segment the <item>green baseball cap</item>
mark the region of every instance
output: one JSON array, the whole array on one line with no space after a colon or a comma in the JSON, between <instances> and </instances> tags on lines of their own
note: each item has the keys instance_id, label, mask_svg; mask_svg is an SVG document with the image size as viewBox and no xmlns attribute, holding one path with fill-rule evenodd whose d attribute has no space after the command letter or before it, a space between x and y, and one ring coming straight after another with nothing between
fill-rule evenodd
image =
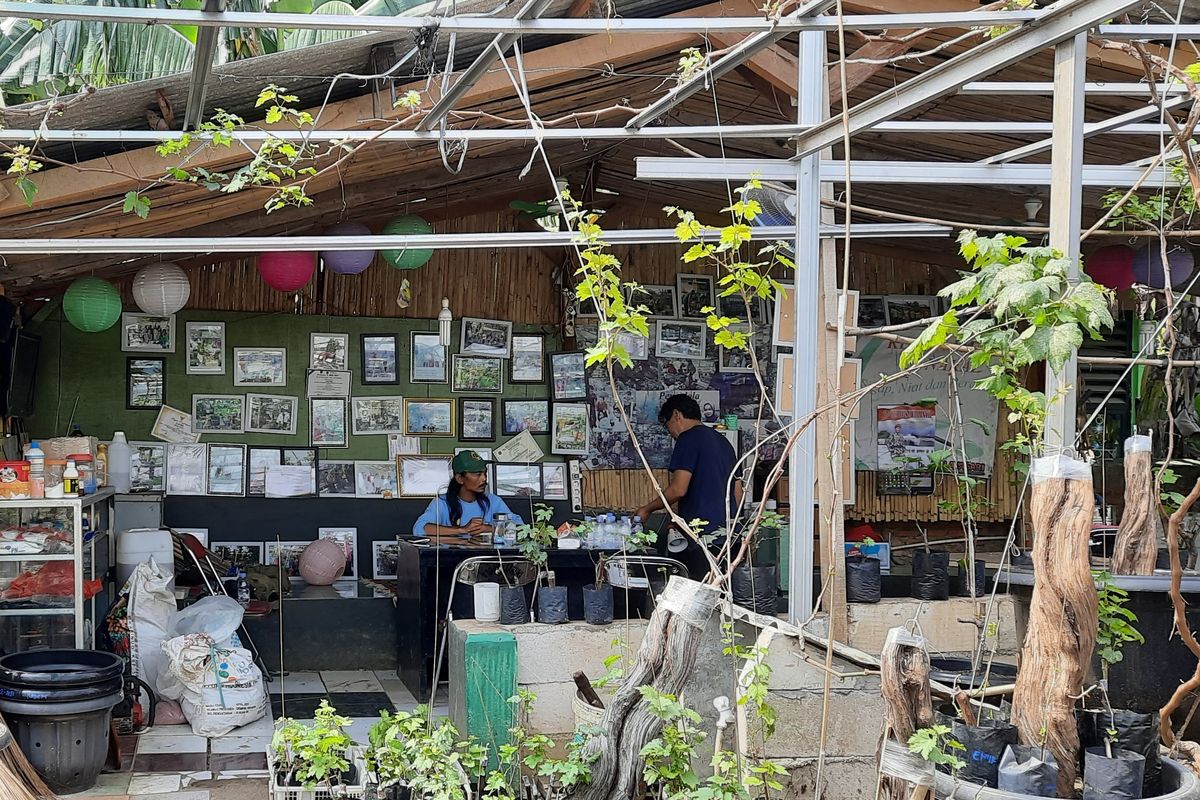
<instances>
[{"instance_id":1,"label":"green baseball cap","mask_svg":"<svg viewBox=\"0 0 1200 800\"><path fill-rule=\"evenodd\" d=\"M478 453L472 450L464 450L455 455L452 461L452 470L454 474L467 473L476 473L486 471L486 462L480 457Z\"/></svg>"}]
</instances>

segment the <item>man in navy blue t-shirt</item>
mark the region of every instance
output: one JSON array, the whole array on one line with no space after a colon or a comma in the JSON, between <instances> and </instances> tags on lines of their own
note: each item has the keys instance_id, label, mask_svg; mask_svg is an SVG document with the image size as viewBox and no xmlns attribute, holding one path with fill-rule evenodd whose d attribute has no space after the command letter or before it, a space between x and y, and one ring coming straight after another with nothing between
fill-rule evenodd
<instances>
[{"instance_id":1,"label":"man in navy blue t-shirt","mask_svg":"<svg viewBox=\"0 0 1200 800\"><path fill-rule=\"evenodd\" d=\"M736 459L735 450L724 435L702 423L701 411L696 399L680 394L669 397L661 407L658 418L676 441L669 465L670 480L663 492L669 504L676 506L678 515L687 522L697 519L705 521L701 533L711 533L726 526L727 515L732 515L740 503L741 491L740 481L730 481ZM693 579L702 580L710 567L698 544L690 540L685 553L675 555L687 565ZM663 508L662 498L656 497L636 511L643 522L654 512Z\"/></svg>"}]
</instances>

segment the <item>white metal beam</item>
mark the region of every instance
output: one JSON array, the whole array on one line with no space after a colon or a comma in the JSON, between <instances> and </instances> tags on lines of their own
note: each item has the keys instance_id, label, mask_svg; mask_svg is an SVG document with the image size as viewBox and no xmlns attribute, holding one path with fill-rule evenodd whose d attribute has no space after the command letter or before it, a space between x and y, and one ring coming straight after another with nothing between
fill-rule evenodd
<instances>
[{"instance_id":1,"label":"white metal beam","mask_svg":"<svg viewBox=\"0 0 1200 800\"><path fill-rule=\"evenodd\" d=\"M976 46L854 106L844 117L831 118L798 139L797 158L840 144L843 136L843 123L851 135L916 109L934 99L956 91L964 84L982 78L1074 35L1085 31L1140 4L1140 0L1060 0L1039 17L1037 24L1020 27Z\"/></svg>"},{"instance_id":2,"label":"white metal beam","mask_svg":"<svg viewBox=\"0 0 1200 800\"><path fill-rule=\"evenodd\" d=\"M117 254L262 252L282 250L305 251L333 251L379 249L504 249L528 247L561 247L573 245L577 234L569 232L532 232L490 232L416 235L338 236L286 236L171 238L0 238L0 253L33 255L94 253ZM953 233L950 227L917 223L861 224L852 225L851 236L858 238L926 238L943 237ZM607 231L604 238L611 245L654 244L679 244L674 228ZM796 232L791 226L764 226L751 229L754 240L791 240ZM839 224L821 227L820 236L834 238L844 237L844 227ZM715 238L719 233L710 233L701 238Z\"/></svg>"},{"instance_id":3,"label":"white metal beam","mask_svg":"<svg viewBox=\"0 0 1200 800\"><path fill-rule=\"evenodd\" d=\"M975 184L1047 186L1051 185L1051 166L1044 164L988 164L952 162L863 161L851 161L851 178L855 183L874 184L943 184L954 185ZM700 180L745 181L755 174L762 179L789 183L795 180L794 163L780 159L738 159L667 157L638 157L636 161L638 179L680 181ZM1130 187L1142 177L1143 169L1124 165L1084 165L1082 177L1084 187ZM822 181L844 183L845 161L824 159L821 164ZM1176 185L1171 176L1156 173L1142 183L1147 188Z\"/></svg>"},{"instance_id":4,"label":"white metal beam","mask_svg":"<svg viewBox=\"0 0 1200 800\"><path fill-rule=\"evenodd\" d=\"M1054 84L1050 82L973 81L962 86L957 93L965 95L1022 96L1052 95L1054 91ZM1101 96L1127 96L1143 100L1149 96L1149 84L1142 82L1114 82L1112 83L1086 83L1085 94ZM1187 88L1180 84L1159 84L1157 88L1160 96L1170 96L1187 94Z\"/></svg>"},{"instance_id":5,"label":"white metal beam","mask_svg":"<svg viewBox=\"0 0 1200 800\"><path fill-rule=\"evenodd\" d=\"M786 28L778 28L774 30L759 32L744 39L732 47L714 63L683 81L664 96L641 111L627 122L626 127L632 130L641 128L657 119L696 93L711 86L713 82L786 37L791 31ZM837 0L806 0L787 17L794 19L823 12L834 4Z\"/></svg>"},{"instance_id":6,"label":"white metal beam","mask_svg":"<svg viewBox=\"0 0 1200 800\"><path fill-rule=\"evenodd\" d=\"M1168 111L1191 104L1194 100L1187 94L1166 99L1161 108L1157 105L1150 104L1143 108L1124 113L1098 122L1083 124L1082 136L1086 139L1096 135L1113 132L1131 124L1159 115L1161 110ZM1051 150L1055 142L1055 138L1051 137L1041 141L1032 143L982 159L979 163L994 164L1008 163Z\"/></svg>"},{"instance_id":7,"label":"white metal beam","mask_svg":"<svg viewBox=\"0 0 1200 800\"><path fill-rule=\"evenodd\" d=\"M199 127L204 118L204 113L208 79L211 74L217 43L220 33L220 27L207 27L198 29L193 52L192 70L189 81L189 89L184 111L183 130L193 130ZM204 0L204 12L217 13L224 11L227 0Z\"/></svg>"}]
</instances>

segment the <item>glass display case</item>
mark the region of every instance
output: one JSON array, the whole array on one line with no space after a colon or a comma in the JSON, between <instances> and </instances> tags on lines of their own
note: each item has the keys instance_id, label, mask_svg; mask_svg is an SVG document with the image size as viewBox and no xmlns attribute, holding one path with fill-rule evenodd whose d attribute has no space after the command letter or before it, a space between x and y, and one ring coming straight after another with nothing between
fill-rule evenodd
<instances>
[{"instance_id":1,"label":"glass display case","mask_svg":"<svg viewBox=\"0 0 1200 800\"><path fill-rule=\"evenodd\" d=\"M0 501L0 651L10 653L49 648L93 648L97 613L104 614L109 600L105 585L111 554L114 491L105 489L81 498L37 499Z\"/></svg>"}]
</instances>

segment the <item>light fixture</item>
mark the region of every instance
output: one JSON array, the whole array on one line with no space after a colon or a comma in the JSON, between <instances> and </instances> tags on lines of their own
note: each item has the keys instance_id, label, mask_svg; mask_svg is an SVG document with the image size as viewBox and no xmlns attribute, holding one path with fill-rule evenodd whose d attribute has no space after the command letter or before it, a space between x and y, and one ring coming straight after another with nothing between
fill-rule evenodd
<instances>
[{"instance_id":1,"label":"light fixture","mask_svg":"<svg viewBox=\"0 0 1200 800\"><path fill-rule=\"evenodd\" d=\"M442 347L449 347L451 343L451 327L453 320L453 315L450 309L448 298L442 298L442 307L438 314L439 332L439 340Z\"/></svg>"},{"instance_id":2,"label":"light fixture","mask_svg":"<svg viewBox=\"0 0 1200 800\"><path fill-rule=\"evenodd\" d=\"M1043 206L1043 201L1037 197L1029 197L1023 204L1026 211L1026 222L1031 223L1037 222L1037 217Z\"/></svg>"}]
</instances>

